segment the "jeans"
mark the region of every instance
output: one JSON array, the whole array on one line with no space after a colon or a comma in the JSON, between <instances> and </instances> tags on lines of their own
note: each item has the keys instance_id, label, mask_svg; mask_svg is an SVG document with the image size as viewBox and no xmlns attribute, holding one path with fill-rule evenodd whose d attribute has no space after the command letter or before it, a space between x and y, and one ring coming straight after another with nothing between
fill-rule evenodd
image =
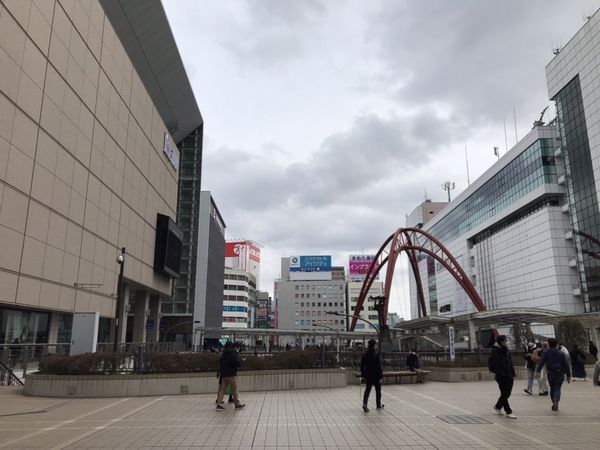
<instances>
[{"instance_id":1,"label":"jeans","mask_svg":"<svg viewBox=\"0 0 600 450\"><path fill-rule=\"evenodd\" d=\"M381 407L381 387L380 380L372 380L366 379L366 386L363 398L363 405L367 406L369 396L372 388L374 385L376 394L376 403L377 407Z\"/></svg>"},{"instance_id":2,"label":"jeans","mask_svg":"<svg viewBox=\"0 0 600 450\"><path fill-rule=\"evenodd\" d=\"M512 390L514 379L511 377L496 376L496 380L499 386L500 392L500 396L495 406L498 410L504 408L506 414L511 414L512 410L509 404L508 399L510 397Z\"/></svg>"},{"instance_id":3,"label":"jeans","mask_svg":"<svg viewBox=\"0 0 600 450\"><path fill-rule=\"evenodd\" d=\"M564 379L564 374L561 372L548 372L547 374L550 387L550 394L551 400L556 401L560 401L561 391L561 387L563 383Z\"/></svg>"},{"instance_id":4,"label":"jeans","mask_svg":"<svg viewBox=\"0 0 600 450\"><path fill-rule=\"evenodd\" d=\"M535 369L533 368L527 368L527 377L528 375L527 382L528 380L527 386L527 390L532 393L533 383L534 385Z\"/></svg>"}]
</instances>

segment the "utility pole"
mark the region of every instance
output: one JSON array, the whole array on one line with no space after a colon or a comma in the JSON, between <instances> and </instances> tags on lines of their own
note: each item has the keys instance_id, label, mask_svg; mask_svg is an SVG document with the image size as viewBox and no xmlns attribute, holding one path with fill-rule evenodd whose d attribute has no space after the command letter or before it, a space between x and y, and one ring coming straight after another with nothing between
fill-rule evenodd
<instances>
[{"instance_id":1,"label":"utility pole","mask_svg":"<svg viewBox=\"0 0 600 450\"><path fill-rule=\"evenodd\" d=\"M455 189L455 183L450 181L445 181L441 186L443 190L447 192L448 198L448 202L451 202L451 198L450 191Z\"/></svg>"}]
</instances>

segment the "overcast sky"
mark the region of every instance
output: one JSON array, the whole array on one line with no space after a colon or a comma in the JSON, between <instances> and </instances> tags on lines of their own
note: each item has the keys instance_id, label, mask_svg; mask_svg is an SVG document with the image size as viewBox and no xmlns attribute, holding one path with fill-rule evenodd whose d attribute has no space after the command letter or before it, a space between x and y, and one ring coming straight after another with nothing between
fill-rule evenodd
<instances>
[{"instance_id":1,"label":"overcast sky","mask_svg":"<svg viewBox=\"0 0 600 450\"><path fill-rule=\"evenodd\" d=\"M227 239L242 238L256 241L262 248L260 289L273 292L273 280L279 276L280 257L292 255L332 254L334 265L347 265L348 253L374 253L426 196L437 202L447 198L440 185L447 179L456 183L453 198L468 186L464 151L467 146L471 182L495 162L494 145L506 152L504 119L506 123L509 148L529 131L548 101L544 68L551 59L553 48L563 46L599 6L600 0L438 0L390 1L306 0L230 0L224 1L162 0L205 123L202 187L211 191L227 225ZM408 319L406 262L396 271L391 309ZM546 119L555 116L553 104ZM516 111L516 134L512 108Z\"/></svg>"}]
</instances>

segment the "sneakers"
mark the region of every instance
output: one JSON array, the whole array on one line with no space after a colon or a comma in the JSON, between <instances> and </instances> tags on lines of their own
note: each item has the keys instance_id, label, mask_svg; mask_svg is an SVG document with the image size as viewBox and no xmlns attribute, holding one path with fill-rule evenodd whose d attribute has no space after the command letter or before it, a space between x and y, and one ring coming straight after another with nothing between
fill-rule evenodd
<instances>
[{"instance_id":1,"label":"sneakers","mask_svg":"<svg viewBox=\"0 0 600 450\"><path fill-rule=\"evenodd\" d=\"M228 403L234 403L234 401L233 397L230 396L228 400Z\"/></svg>"},{"instance_id":2,"label":"sneakers","mask_svg":"<svg viewBox=\"0 0 600 450\"><path fill-rule=\"evenodd\" d=\"M542 396L546 396L548 395L548 391L544 391L546 392L540 392L539 395Z\"/></svg>"},{"instance_id":3,"label":"sneakers","mask_svg":"<svg viewBox=\"0 0 600 450\"><path fill-rule=\"evenodd\" d=\"M508 414L507 413L505 417L508 418L513 419L517 419L517 416L515 414L511 413Z\"/></svg>"},{"instance_id":4,"label":"sneakers","mask_svg":"<svg viewBox=\"0 0 600 450\"><path fill-rule=\"evenodd\" d=\"M551 409L553 410L551 411L558 411L558 404L559 402L555 400L553 400Z\"/></svg>"},{"instance_id":5,"label":"sneakers","mask_svg":"<svg viewBox=\"0 0 600 450\"><path fill-rule=\"evenodd\" d=\"M235 409L240 409L245 407L247 405L243 404L237 404L236 406L235 404Z\"/></svg>"},{"instance_id":6,"label":"sneakers","mask_svg":"<svg viewBox=\"0 0 600 450\"><path fill-rule=\"evenodd\" d=\"M379 410L384 409L384 404L379 405L381 406L377 406L378 411Z\"/></svg>"},{"instance_id":7,"label":"sneakers","mask_svg":"<svg viewBox=\"0 0 600 450\"><path fill-rule=\"evenodd\" d=\"M222 405L221 407L221 404L217 404L216 409L216 411L222 411L225 409Z\"/></svg>"},{"instance_id":8,"label":"sneakers","mask_svg":"<svg viewBox=\"0 0 600 450\"><path fill-rule=\"evenodd\" d=\"M524 389L524 392L528 394L528 395L532 395L532 391L528 390L529 389Z\"/></svg>"},{"instance_id":9,"label":"sneakers","mask_svg":"<svg viewBox=\"0 0 600 450\"><path fill-rule=\"evenodd\" d=\"M503 413L501 409L496 407L495 405L493 408L496 412L499 415L503 415Z\"/></svg>"},{"instance_id":10,"label":"sneakers","mask_svg":"<svg viewBox=\"0 0 600 450\"><path fill-rule=\"evenodd\" d=\"M367 406L368 405L363 405L362 407L364 412L367 413L369 412L369 410Z\"/></svg>"}]
</instances>

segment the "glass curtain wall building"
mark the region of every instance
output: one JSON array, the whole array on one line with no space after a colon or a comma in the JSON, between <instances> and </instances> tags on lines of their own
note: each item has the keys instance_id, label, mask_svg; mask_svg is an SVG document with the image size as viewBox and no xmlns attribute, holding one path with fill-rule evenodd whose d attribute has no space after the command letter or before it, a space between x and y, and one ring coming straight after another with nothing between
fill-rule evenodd
<instances>
[{"instance_id":1,"label":"glass curtain wall building","mask_svg":"<svg viewBox=\"0 0 600 450\"><path fill-rule=\"evenodd\" d=\"M600 78L600 14L596 12L546 66L546 74L549 97L556 102L558 128L561 141L561 152L565 161L566 183L568 194L568 211L573 232L573 238L577 252L575 265L581 285L581 295L585 303L586 311L600 311L600 244L600 213L598 205L598 194L600 175L600 129L597 124L600 123L600 111L597 105L600 101L600 94L597 88Z\"/></svg>"},{"instance_id":2,"label":"glass curtain wall building","mask_svg":"<svg viewBox=\"0 0 600 450\"><path fill-rule=\"evenodd\" d=\"M562 209L566 201L562 161L557 150L559 144L555 126L538 126L423 227L441 241L455 257L470 278L488 309L533 307L568 312L582 312L583 308L576 271L572 267L575 253L568 216ZM474 312L475 308L455 280L442 265L423 254L419 261L419 270L429 315L452 316ZM410 275L411 317L418 317L416 286L414 275ZM420 226L407 221L407 226Z\"/></svg>"}]
</instances>

